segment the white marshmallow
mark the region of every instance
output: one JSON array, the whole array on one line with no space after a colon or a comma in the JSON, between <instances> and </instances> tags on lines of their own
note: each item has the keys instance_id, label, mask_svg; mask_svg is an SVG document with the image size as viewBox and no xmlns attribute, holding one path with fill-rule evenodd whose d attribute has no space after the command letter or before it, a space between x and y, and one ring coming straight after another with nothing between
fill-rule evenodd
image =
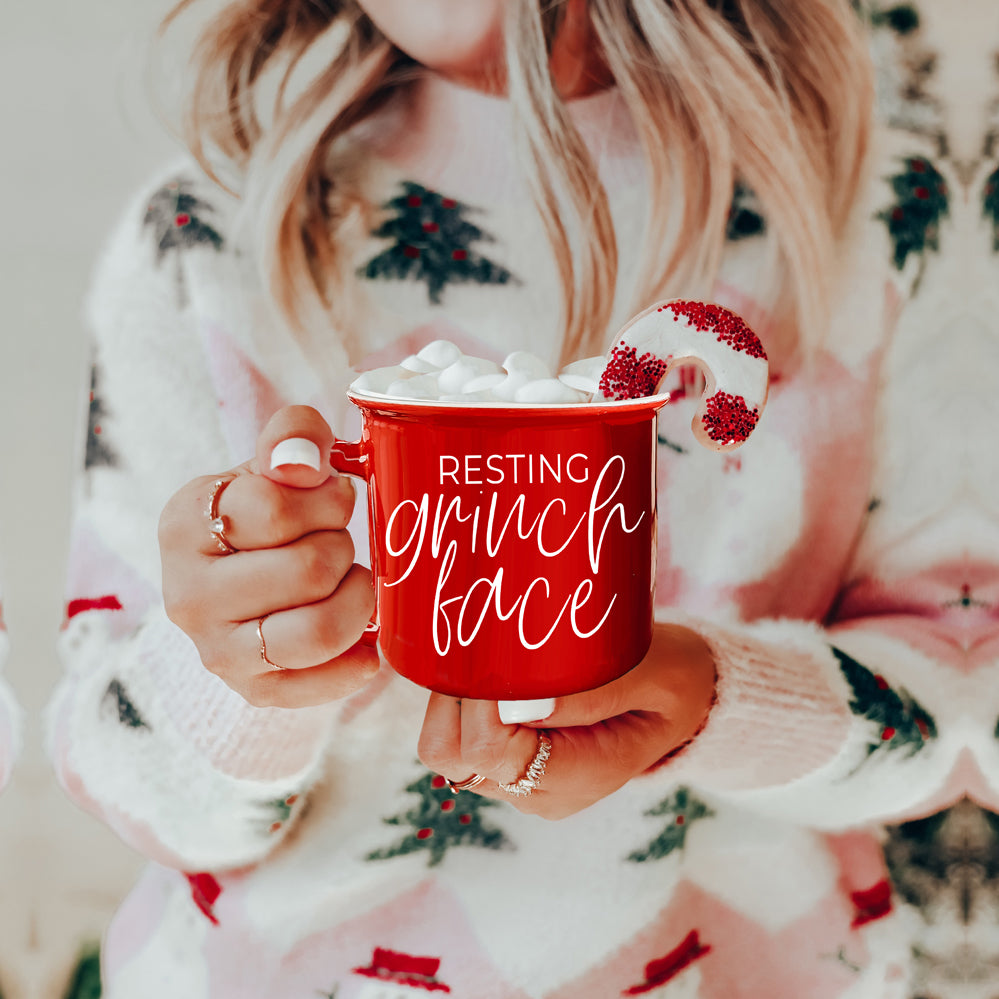
<instances>
[{"instance_id":1,"label":"white marshmallow","mask_svg":"<svg viewBox=\"0 0 999 999\"><path fill-rule=\"evenodd\" d=\"M594 356L569 363L560 371L560 376L577 376L591 378L599 381L607 364L607 359L603 356Z\"/></svg>"},{"instance_id":2,"label":"white marshmallow","mask_svg":"<svg viewBox=\"0 0 999 999\"><path fill-rule=\"evenodd\" d=\"M401 367L409 371L419 374L434 372L440 370L438 366L416 355L410 355L400 362Z\"/></svg>"},{"instance_id":3,"label":"white marshmallow","mask_svg":"<svg viewBox=\"0 0 999 999\"><path fill-rule=\"evenodd\" d=\"M607 363L606 358L602 356L596 356L579 360L566 365L559 374L559 379L562 383L571 388L591 396L598 392L600 380Z\"/></svg>"},{"instance_id":4,"label":"white marshmallow","mask_svg":"<svg viewBox=\"0 0 999 999\"><path fill-rule=\"evenodd\" d=\"M463 392L467 383L484 375L500 373L497 364L485 359L464 356L440 371L438 378L441 392L451 394Z\"/></svg>"},{"instance_id":5,"label":"white marshmallow","mask_svg":"<svg viewBox=\"0 0 999 999\"><path fill-rule=\"evenodd\" d=\"M525 373L516 371L506 376L499 384L492 387L492 391L497 400L511 402L515 401L515 397L517 392L532 381L531 377Z\"/></svg>"},{"instance_id":6,"label":"white marshmallow","mask_svg":"<svg viewBox=\"0 0 999 999\"><path fill-rule=\"evenodd\" d=\"M364 372L351 384L351 388L363 392L383 394L402 399L438 400L471 404L486 402L550 404L587 402L596 391L605 363L605 358L587 358L568 365L558 376L554 376L542 358L528 351L514 351L507 356L502 369L494 361L466 355L451 341L439 340L430 343L397 365Z\"/></svg>"},{"instance_id":7,"label":"white marshmallow","mask_svg":"<svg viewBox=\"0 0 999 999\"><path fill-rule=\"evenodd\" d=\"M394 382L412 377L414 373L399 365L388 367L378 368L363 372L351 383L350 388L360 392L387 393L390 385Z\"/></svg>"},{"instance_id":8,"label":"white marshmallow","mask_svg":"<svg viewBox=\"0 0 999 999\"><path fill-rule=\"evenodd\" d=\"M439 395L439 388L436 374L421 374L393 382L386 390L386 394L403 399L436 399Z\"/></svg>"},{"instance_id":9,"label":"white marshmallow","mask_svg":"<svg viewBox=\"0 0 999 999\"><path fill-rule=\"evenodd\" d=\"M588 396L592 396L598 391L599 385L599 378L595 379L584 375L576 374L560 374L557 379L564 385L574 390L582 393Z\"/></svg>"},{"instance_id":10,"label":"white marshmallow","mask_svg":"<svg viewBox=\"0 0 999 999\"><path fill-rule=\"evenodd\" d=\"M462 391L467 394L472 394L482 392L488 392L491 394L493 389L498 385L503 383L509 376L499 371L498 373L481 375L467 382Z\"/></svg>"},{"instance_id":11,"label":"white marshmallow","mask_svg":"<svg viewBox=\"0 0 999 999\"><path fill-rule=\"evenodd\" d=\"M424 346L416 355L417 358L432 365L436 368L443 369L457 361L463 356L459 347L450 341L441 339L433 341Z\"/></svg>"},{"instance_id":12,"label":"white marshmallow","mask_svg":"<svg viewBox=\"0 0 999 999\"><path fill-rule=\"evenodd\" d=\"M530 381L517 390L514 395L514 401L519 403L552 404L566 404L584 402L588 400L586 395L569 387L556 378L549 378Z\"/></svg>"},{"instance_id":13,"label":"white marshmallow","mask_svg":"<svg viewBox=\"0 0 999 999\"><path fill-rule=\"evenodd\" d=\"M523 374L533 378L550 378L552 374L548 365L543 359L532 353L525 351L515 351L507 356L503 363L503 368L511 374Z\"/></svg>"}]
</instances>

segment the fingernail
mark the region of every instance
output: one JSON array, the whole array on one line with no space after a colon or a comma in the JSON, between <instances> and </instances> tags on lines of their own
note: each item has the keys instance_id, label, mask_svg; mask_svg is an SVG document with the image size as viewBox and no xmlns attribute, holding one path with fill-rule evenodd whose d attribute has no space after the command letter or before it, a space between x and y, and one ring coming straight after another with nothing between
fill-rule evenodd
<instances>
[{"instance_id":1,"label":"fingernail","mask_svg":"<svg viewBox=\"0 0 999 999\"><path fill-rule=\"evenodd\" d=\"M543 699L499 701L499 711L500 719L503 724L520 724L542 720L553 713L555 706L555 698L541 698Z\"/></svg>"},{"instance_id":2,"label":"fingernail","mask_svg":"<svg viewBox=\"0 0 999 999\"><path fill-rule=\"evenodd\" d=\"M287 465L304 465L318 471L320 467L320 452L318 446L312 441L306 438L295 437L286 439L276 444L271 453L271 470Z\"/></svg>"}]
</instances>

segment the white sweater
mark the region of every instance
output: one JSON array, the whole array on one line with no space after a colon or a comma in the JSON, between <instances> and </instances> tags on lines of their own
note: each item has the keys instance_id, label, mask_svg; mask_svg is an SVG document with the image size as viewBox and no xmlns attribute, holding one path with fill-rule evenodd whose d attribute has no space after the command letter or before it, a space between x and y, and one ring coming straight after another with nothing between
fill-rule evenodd
<instances>
[{"instance_id":1,"label":"white sweater","mask_svg":"<svg viewBox=\"0 0 999 999\"><path fill-rule=\"evenodd\" d=\"M426 693L387 671L346 702L297 711L253 708L202 667L192 642L165 618L160 594L156 520L169 495L194 476L220 472L249 457L262 422L284 401L317 404L345 437L356 436L356 417L336 391L324 390L296 345L273 322L232 226L236 205L186 164L153 181L127 208L102 260L90 304L98 404L77 495L63 654L67 672L50 708L52 755L67 790L155 862L118 914L104 952L108 998L389 999L442 990L471 999L637 995L788 999L903 995L911 971L906 920L895 917L878 840L880 824L923 814L973 792L987 803L999 796L994 731L999 708L993 602L999 593L999 524L994 501L995 469L976 461L992 404L985 373L996 349L994 309L975 268L995 265L984 245L971 263L925 249L894 266L900 238L875 212L896 210L901 194L879 181L859 234L828 346L811 374L774 352L770 405L749 444L725 458L696 448L687 429L695 399L681 398L660 416L657 616L696 628L712 648L718 668L717 701L701 734L676 758L574 817L551 824L465 792L456 798L415 760ZM374 205L423 189L414 211L462 211L484 235L465 248L489 259L478 282L405 269L360 278L354 368L387 363L442 335L485 357L522 349L553 355L558 300L553 263L504 141L505 103L431 80L369 140L368 192ZM613 91L577 102L574 111L608 186L622 251L622 288L634 269L643 211L642 165ZM772 252L766 232L733 240L715 298L747 316L767 344ZM920 139L892 134L885 172L913 178L932 167ZM951 201L940 239L977 230L981 215ZM393 245L373 235L353 247L360 268ZM894 348L889 341L886 302L902 302ZM364 511L354 518L359 551L364 551ZM939 349L942 328L962 352Z\"/></svg>"}]
</instances>

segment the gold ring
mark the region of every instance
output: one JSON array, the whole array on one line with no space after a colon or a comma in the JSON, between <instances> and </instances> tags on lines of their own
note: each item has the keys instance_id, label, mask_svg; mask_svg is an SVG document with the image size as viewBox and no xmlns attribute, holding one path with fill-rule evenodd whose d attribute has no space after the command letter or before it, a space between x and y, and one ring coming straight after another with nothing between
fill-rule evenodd
<instances>
[{"instance_id":1,"label":"gold ring","mask_svg":"<svg viewBox=\"0 0 999 999\"><path fill-rule=\"evenodd\" d=\"M452 793L457 794L464 790L470 790L486 780L483 776L473 773L470 777L462 781L454 782L447 778L445 780Z\"/></svg>"},{"instance_id":2,"label":"gold ring","mask_svg":"<svg viewBox=\"0 0 999 999\"><path fill-rule=\"evenodd\" d=\"M538 743L536 751L527 767L525 774L516 781L504 784L499 784L500 789L514 796L527 796L536 790L545 774L547 763L551 754L552 743L548 735L542 730L538 730Z\"/></svg>"},{"instance_id":3,"label":"gold ring","mask_svg":"<svg viewBox=\"0 0 999 999\"><path fill-rule=\"evenodd\" d=\"M267 655L266 644L262 630L263 623L269 615L265 615L258 620L256 630L260 645L259 651L260 657L268 666L283 671L289 668L282 666L269 659Z\"/></svg>"},{"instance_id":4,"label":"gold ring","mask_svg":"<svg viewBox=\"0 0 999 999\"><path fill-rule=\"evenodd\" d=\"M218 508L220 498L225 488L234 480L236 476L230 476L217 479L212 485L209 495L209 499L207 511L210 532L218 547L220 555L227 555L239 551L226 539L225 532L229 526L228 518L219 515Z\"/></svg>"}]
</instances>

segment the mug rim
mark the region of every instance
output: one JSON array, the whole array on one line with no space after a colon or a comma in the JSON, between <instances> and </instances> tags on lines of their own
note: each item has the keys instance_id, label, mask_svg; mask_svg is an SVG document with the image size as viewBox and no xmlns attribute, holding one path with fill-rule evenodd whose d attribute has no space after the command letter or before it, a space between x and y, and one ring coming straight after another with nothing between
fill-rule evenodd
<instances>
[{"instance_id":1,"label":"mug rim","mask_svg":"<svg viewBox=\"0 0 999 999\"><path fill-rule=\"evenodd\" d=\"M576 403L527 403L491 401L473 403L456 400L424 399L408 399L395 397L382 393L361 391L348 388L345 393L351 401L390 409L404 413L428 413L439 410L450 411L525 413L589 413L599 414L611 412L621 413L649 408L658 409L670 402L671 392L666 392L625 400L602 399Z\"/></svg>"}]
</instances>

